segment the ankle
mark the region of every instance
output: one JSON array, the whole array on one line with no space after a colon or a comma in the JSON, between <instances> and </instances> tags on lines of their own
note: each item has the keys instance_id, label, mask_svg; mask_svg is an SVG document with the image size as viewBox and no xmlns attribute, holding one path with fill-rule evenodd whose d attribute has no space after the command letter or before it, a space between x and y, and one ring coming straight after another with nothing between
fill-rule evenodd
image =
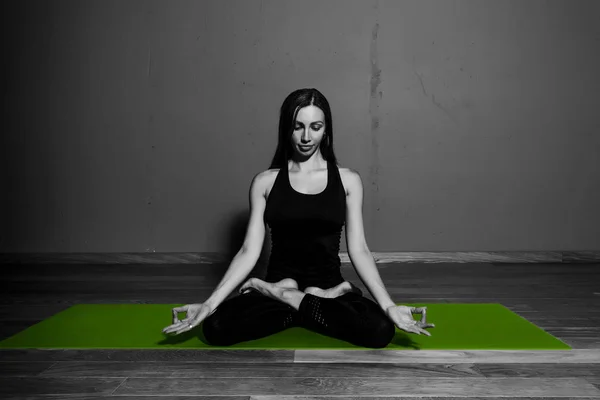
<instances>
[{"instance_id":1,"label":"ankle","mask_svg":"<svg viewBox=\"0 0 600 400\"><path fill-rule=\"evenodd\" d=\"M291 289L284 289L281 295L281 300L292 307L298 312L300 304L306 294L299 290L290 288Z\"/></svg>"}]
</instances>

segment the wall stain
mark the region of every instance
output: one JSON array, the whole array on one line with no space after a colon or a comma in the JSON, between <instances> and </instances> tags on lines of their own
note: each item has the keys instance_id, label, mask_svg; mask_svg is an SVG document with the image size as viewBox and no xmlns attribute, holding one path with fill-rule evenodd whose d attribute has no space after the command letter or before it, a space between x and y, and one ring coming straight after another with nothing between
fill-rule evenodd
<instances>
[{"instance_id":1,"label":"wall stain","mask_svg":"<svg viewBox=\"0 0 600 400\"><path fill-rule=\"evenodd\" d=\"M152 61L151 50L152 49L148 48L148 53L147 70L147 77L150 78L152 69Z\"/></svg>"},{"instance_id":2,"label":"wall stain","mask_svg":"<svg viewBox=\"0 0 600 400\"><path fill-rule=\"evenodd\" d=\"M435 98L435 94L432 94L432 102L435 106L441 110L457 125L458 125L458 123L454 117L438 102L436 102Z\"/></svg>"},{"instance_id":3,"label":"wall stain","mask_svg":"<svg viewBox=\"0 0 600 400\"><path fill-rule=\"evenodd\" d=\"M459 124L455 117L444 107L440 103L436 101L434 92L431 95L431 100L432 104L442 111L457 125L459 125ZM429 97L426 90L422 76L417 72L415 64L415 58L413 55L413 71L419 80L423 93L426 97Z\"/></svg>"},{"instance_id":4,"label":"wall stain","mask_svg":"<svg viewBox=\"0 0 600 400\"><path fill-rule=\"evenodd\" d=\"M428 96L426 90L421 76L415 71L414 72L415 74L418 78L420 82L422 89L423 92L425 96Z\"/></svg>"},{"instance_id":5,"label":"wall stain","mask_svg":"<svg viewBox=\"0 0 600 400\"><path fill-rule=\"evenodd\" d=\"M371 149L372 153L368 179L372 187L375 194L373 197L372 207L376 212L380 210L378 194L379 186L378 182L379 176L379 137L380 115L380 106L383 96L380 88L382 81L382 71L379 67L378 50L379 16L379 1L375 1L374 8L375 24L372 30L372 35L370 43L370 60L371 66L369 112L371 120ZM372 220L374 224L377 221Z\"/></svg>"}]
</instances>

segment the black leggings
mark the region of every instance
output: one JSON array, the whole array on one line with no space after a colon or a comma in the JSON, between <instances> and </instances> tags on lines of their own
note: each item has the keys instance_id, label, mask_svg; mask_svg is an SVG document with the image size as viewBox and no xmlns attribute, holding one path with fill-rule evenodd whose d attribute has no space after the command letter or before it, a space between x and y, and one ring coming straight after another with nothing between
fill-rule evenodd
<instances>
[{"instance_id":1,"label":"black leggings","mask_svg":"<svg viewBox=\"0 0 600 400\"><path fill-rule=\"evenodd\" d=\"M384 348L391 342L395 333L395 326L376 303L355 292L349 292L336 298L328 299L306 294L297 311L292 307L280 301L268 297L254 290L229 299L221 303L213 313L203 321L203 334L208 343L215 346L227 346L241 342L265 337L292 327L302 327L321 334L343 340L358 346L372 348Z\"/></svg>"}]
</instances>

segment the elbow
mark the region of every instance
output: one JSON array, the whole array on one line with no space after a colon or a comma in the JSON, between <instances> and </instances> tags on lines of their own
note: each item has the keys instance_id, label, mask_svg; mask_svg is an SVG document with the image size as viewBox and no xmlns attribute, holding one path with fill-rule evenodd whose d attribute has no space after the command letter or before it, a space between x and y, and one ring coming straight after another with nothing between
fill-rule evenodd
<instances>
[{"instance_id":1,"label":"elbow","mask_svg":"<svg viewBox=\"0 0 600 400\"><path fill-rule=\"evenodd\" d=\"M364 255L371 255L370 249L366 248L359 248L357 249L349 249L348 252L349 257L352 262L354 262L354 259L358 258Z\"/></svg>"}]
</instances>

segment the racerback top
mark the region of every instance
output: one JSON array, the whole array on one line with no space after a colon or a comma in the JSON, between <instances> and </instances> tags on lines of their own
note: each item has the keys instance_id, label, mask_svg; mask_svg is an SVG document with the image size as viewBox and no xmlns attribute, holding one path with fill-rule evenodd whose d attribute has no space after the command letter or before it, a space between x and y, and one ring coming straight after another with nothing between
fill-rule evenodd
<instances>
[{"instance_id":1,"label":"racerback top","mask_svg":"<svg viewBox=\"0 0 600 400\"><path fill-rule=\"evenodd\" d=\"M267 200L265 212L265 219L271 230L271 238L272 246L265 281L276 282L285 278L292 278L296 280L301 291L310 285L326 289L335 286L344 281L340 269L341 263L339 255L341 232L346 216L346 200L345 191L337 166L333 163L327 160L327 187L319 194L303 194L293 189L290 183L287 162L279 171Z\"/></svg>"}]
</instances>

